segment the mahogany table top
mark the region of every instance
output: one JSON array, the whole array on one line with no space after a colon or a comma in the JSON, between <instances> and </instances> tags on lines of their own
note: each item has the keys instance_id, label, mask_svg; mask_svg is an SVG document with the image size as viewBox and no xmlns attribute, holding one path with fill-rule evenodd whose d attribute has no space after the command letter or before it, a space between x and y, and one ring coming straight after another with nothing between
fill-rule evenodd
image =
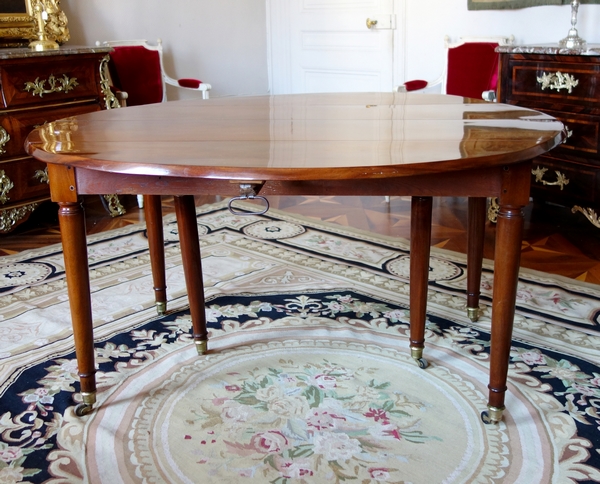
<instances>
[{"instance_id":1,"label":"mahogany table top","mask_svg":"<svg viewBox=\"0 0 600 484\"><path fill-rule=\"evenodd\" d=\"M532 158L549 150L561 141L563 125L553 117L525 108L444 95L405 93L337 93L217 98L206 100L187 100L91 113L50 123L33 131L25 144L29 153L46 162L113 173L144 175L244 180L314 180L394 177L424 173L440 173L486 166L515 163Z\"/></svg>"}]
</instances>

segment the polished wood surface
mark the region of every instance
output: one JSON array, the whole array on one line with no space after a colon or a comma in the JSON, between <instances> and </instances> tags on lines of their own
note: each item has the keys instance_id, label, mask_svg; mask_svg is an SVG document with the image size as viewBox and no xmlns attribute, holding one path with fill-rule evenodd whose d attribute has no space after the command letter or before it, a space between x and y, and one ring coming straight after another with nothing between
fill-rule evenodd
<instances>
[{"instance_id":1,"label":"polished wood surface","mask_svg":"<svg viewBox=\"0 0 600 484\"><path fill-rule=\"evenodd\" d=\"M363 93L244 97L174 102L130 108L124 112L113 110L52 123L33 132L28 141L28 151L41 160L114 173L191 178L266 180L313 180L359 178L364 179L450 171L484 166L488 167L529 159L554 147L560 139L561 124L551 118L524 108L467 100L461 97L402 93Z\"/></svg>"},{"instance_id":2,"label":"polished wood surface","mask_svg":"<svg viewBox=\"0 0 600 484\"><path fill-rule=\"evenodd\" d=\"M192 194L236 195L241 191L248 197L247 184L267 195L408 195L412 197L411 272L411 354L423 368L423 348L433 196L497 197L499 206L495 254L496 262L492 314L492 345L488 420L499 421L503 410L516 292L524 209L529 200L530 159L556 146L563 139L562 124L547 116L525 109L467 100L453 96L363 93L219 99L214 103L179 102L145 106L84 116L49 124L32 132L26 146L32 155L49 164L52 199L58 202L64 252L68 264L67 279L85 282L85 246L79 234L84 231L82 217L71 217L79 195L107 192L175 196L187 289L189 293L196 345L202 353L207 348L199 246L195 225ZM89 283L70 288L73 324L77 334L91 332ZM92 349L84 346L78 353L84 398L82 413L90 411L95 398ZM474 204L475 217L483 218L482 204ZM481 260L469 272L480 271ZM484 233L476 233L478 247Z\"/></svg>"}]
</instances>

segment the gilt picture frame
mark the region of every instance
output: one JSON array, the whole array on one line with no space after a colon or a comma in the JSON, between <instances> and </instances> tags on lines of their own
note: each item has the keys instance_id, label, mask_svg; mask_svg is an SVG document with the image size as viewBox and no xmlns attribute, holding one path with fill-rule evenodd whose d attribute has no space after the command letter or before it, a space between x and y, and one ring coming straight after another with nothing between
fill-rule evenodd
<instances>
[{"instance_id":1,"label":"gilt picture frame","mask_svg":"<svg viewBox=\"0 0 600 484\"><path fill-rule=\"evenodd\" d=\"M467 6L468 10L490 10L513 9L519 9L538 6L559 5L569 5L572 0L467 0ZM600 3L600 0L580 0L580 4L596 4Z\"/></svg>"},{"instance_id":2,"label":"gilt picture frame","mask_svg":"<svg viewBox=\"0 0 600 484\"><path fill-rule=\"evenodd\" d=\"M38 37L38 23L35 8L38 4L47 14L45 25L46 38L56 41L60 44L69 40L69 34L66 16L60 7L60 0L3 0L0 4L0 47L9 47L27 46L30 41Z\"/></svg>"},{"instance_id":3,"label":"gilt picture frame","mask_svg":"<svg viewBox=\"0 0 600 484\"><path fill-rule=\"evenodd\" d=\"M13 46L25 45L32 39L36 37L36 22L33 16L33 12L31 0L5 0L0 5L0 44L7 46L15 45Z\"/></svg>"}]
</instances>

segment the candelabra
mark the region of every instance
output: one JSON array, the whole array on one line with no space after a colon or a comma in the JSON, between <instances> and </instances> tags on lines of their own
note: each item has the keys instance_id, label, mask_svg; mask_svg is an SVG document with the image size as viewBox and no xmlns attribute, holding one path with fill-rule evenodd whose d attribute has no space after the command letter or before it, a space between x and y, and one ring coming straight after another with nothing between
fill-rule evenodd
<instances>
[{"instance_id":1,"label":"candelabra","mask_svg":"<svg viewBox=\"0 0 600 484\"><path fill-rule=\"evenodd\" d=\"M37 51L54 50L58 49L59 45L54 41L48 38L45 30L46 22L48 15L41 0L34 0L32 7L36 18L38 33L37 31L38 39L29 44L30 49Z\"/></svg>"},{"instance_id":2,"label":"candelabra","mask_svg":"<svg viewBox=\"0 0 600 484\"><path fill-rule=\"evenodd\" d=\"M566 37L558 42L561 47L583 49L586 45L586 41L579 36L576 28L577 20L578 9L580 4L580 0L571 0L571 28L568 33L567 37Z\"/></svg>"}]
</instances>

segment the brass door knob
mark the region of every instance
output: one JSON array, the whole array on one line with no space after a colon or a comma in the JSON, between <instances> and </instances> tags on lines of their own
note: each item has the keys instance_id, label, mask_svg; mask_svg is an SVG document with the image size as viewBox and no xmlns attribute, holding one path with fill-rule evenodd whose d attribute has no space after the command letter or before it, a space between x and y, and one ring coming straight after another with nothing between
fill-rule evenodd
<instances>
[{"instance_id":1,"label":"brass door knob","mask_svg":"<svg viewBox=\"0 0 600 484\"><path fill-rule=\"evenodd\" d=\"M376 20L372 20L368 18L367 17L366 24L366 25L368 29L372 29L376 24L377 26L378 21Z\"/></svg>"}]
</instances>

